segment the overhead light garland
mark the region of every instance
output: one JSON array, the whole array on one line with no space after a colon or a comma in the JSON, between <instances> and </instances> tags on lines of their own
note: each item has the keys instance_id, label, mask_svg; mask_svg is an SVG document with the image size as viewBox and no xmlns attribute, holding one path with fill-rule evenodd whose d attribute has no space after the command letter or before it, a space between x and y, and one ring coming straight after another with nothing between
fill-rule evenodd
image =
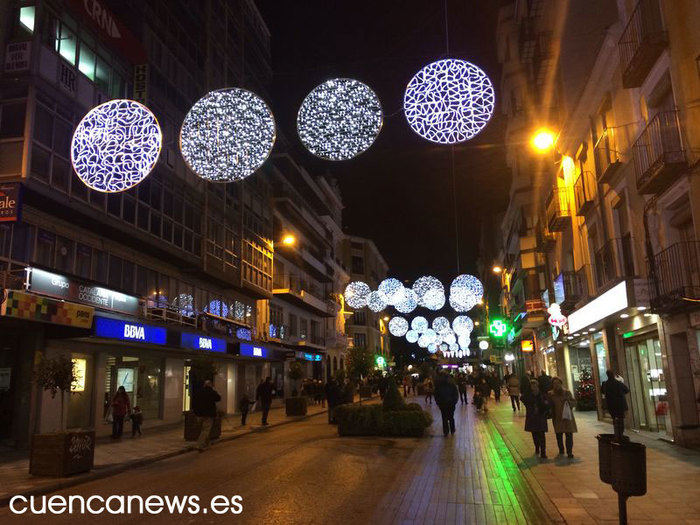
<instances>
[{"instance_id":1,"label":"overhead light garland","mask_svg":"<svg viewBox=\"0 0 700 525\"><path fill-rule=\"evenodd\" d=\"M369 293L367 297L367 304L368 308L374 312L379 312L383 310L387 307L387 301L385 295L381 291L377 290Z\"/></svg>"},{"instance_id":2,"label":"overhead light garland","mask_svg":"<svg viewBox=\"0 0 700 525\"><path fill-rule=\"evenodd\" d=\"M474 326L471 318L467 316L463 315L459 315L454 319L452 323L452 327L454 331L457 335L461 335L468 334L472 331Z\"/></svg>"},{"instance_id":3,"label":"overhead light garland","mask_svg":"<svg viewBox=\"0 0 700 525\"><path fill-rule=\"evenodd\" d=\"M450 286L450 294L449 299L450 305L456 312L466 312L475 306L483 298L483 286L477 277L467 274L463 274L456 277L452 282Z\"/></svg>"},{"instance_id":4,"label":"overhead light garland","mask_svg":"<svg viewBox=\"0 0 700 525\"><path fill-rule=\"evenodd\" d=\"M408 321L402 317L398 316L392 318L389 322L388 326L389 332L393 335L397 337L403 337L408 332L409 326Z\"/></svg>"},{"instance_id":5,"label":"overhead light garland","mask_svg":"<svg viewBox=\"0 0 700 525\"><path fill-rule=\"evenodd\" d=\"M398 312L406 314L411 312L417 308L418 304L418 298L416 294L412 289L408 288L403 288L401 292L401 297L394 306Z\"/></svg>"},{"instance_id":6,"label":"overhead light garland","mask_svg":"<svg viewBox=\"0 0 700 525\"><path fill-rule=\"evenodd\" d=\"M266 103L254 93L240 88L226 88L208 93L194 104L185 117L180 134L180 147L183 158L192 171L204 179L215 182L229 182L241 180L252 174L265 162L273 148L276 136L276 129L273 115Z\"/></svg>"},{"instance_id":7,"label":"overhead light garland","mask_svg":"<svg viewBox=\"0 0 700 525\"><path fill-rule=\"evenodd\" d=\"M445 300L445 294L444 287L438 279L432 276L423 276L416 280L413 284L412 288L418 298L418 304L431 310L438 310L444 306Z\"/></svg>"},{"instance_id":8,"label":"overhead light garland","mask_svg":"<svg viewBox=\"0 0 700 525\"><path fill-rule=\"evenodd\" d=\"M368 297L371 292L370 286L361 281L355 281L350 283L346 286L344 296L346 304L352 308L357 309L364 308L367 304Z\"/></svg>"},{"instance_id":9,"label":"overhead light garland","mask_svg":"<svg viewBox=\"0 0 700 525\"><path fill-rule=\"evenodd\" d=\"M297 130L301 141L312 154L327 160L337 161L350 159L362 153L370 147L380 132L383 120L381 104L376 94L365 84L356 80L344 78L338 78L324 82L312 90L303 101L297 117Z\"/></svg>"},{"instance_id":10,"label":"overhead light garland","mask_svg":"<svg viewBox=\"0 0 700 525\"><path fill-rule=\"evenodd\" d=\"M419 340L420 334L414 330L413 331L412 329L407 331L405 336L408 342L411 343L415 343Z\"/></svg>"},{"instance_id":11,"label":"overhead light garland","mask_svg":"<svg viewBox=\"0 0 700 525\"><path fill-rule=\"evenodd\" d=\"M421 316L416 316L411 322L411 329L414 330L420 334L424 333L429 327L429 324L426 318Z\"/></svg>"},{"instance_id":12,"label":"overhead light garland","mask_svg":"<svg viewBox=\"0 0 700 525\"><path fill-rule=\"evenodd\" d=\"M161 151L163 139L161 129L156 118L150 110L136 101L124 99L115 99L104 103L90 110L83 118L74 131L71 143L71 161L76 174L85 185L96 191L106 193L122 192L134 187L147 177L154 168Z\"/></svg>"},{"instance_id":13,"label":"overhead light garland","mask_svg":"<svg viewBox=\"0 0 700 525\"><path fill-rule=\"evenodd\" d=\"M389 305L394 306L402 300L404 296L404 286L398 279L392 278L382 280L377 289L382 292L385 296Z\"/></svg>"}]
</instances>

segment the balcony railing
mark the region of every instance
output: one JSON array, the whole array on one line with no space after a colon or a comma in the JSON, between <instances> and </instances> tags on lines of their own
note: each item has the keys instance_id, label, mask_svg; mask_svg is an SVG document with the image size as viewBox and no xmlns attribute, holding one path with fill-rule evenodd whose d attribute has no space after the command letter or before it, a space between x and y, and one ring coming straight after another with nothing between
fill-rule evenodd
<instances>
[{"instance_id":1,"label":"balcony railing","mask_svg":"<svg viewBox=\"0 0 700 525\"><path fill-rule=\"evenodd\" d=\"M622 279L636 276L633 246L633 239L628 233L621 238L611 239L595 252L594 261L596 287L599 291L606 288Z\"/></svg>"},{"instance_id":2,"label":"balcony railing","mask_svg":"<svg viewBox=\"0 0 700 525\"><path fill-rule=\"evenodd\" d=\"M596 191L596 184L593 175L590 171L582 171L574 185L574 190L576 205L576 213L580 216L584 216L594 207L594 198Z\"/></svg>"},{"instance_id":3,"label":"balcony railing","mask_svg":"<svg viewBox=\"0 0 700 525\"><path fill-rule=\"evenodd\" d=\"M668 43L668 37L666 31L664 31L659 0L640 0L631 15L627 25L620 39L619 44L623 86L627 88L640 87L659 56Z\"/></svg>"},{"instance_id":4,"label":"balcony railing","mask_svg":"<svg viewBox=\"0 0 700 525\"><path fill-rule=\"evenodd\" d=\"M680 128L677 110L657 113L648 123L633 146L633 155L636 174L637 188L640 193L647 194L659 193L664 190L671 184L678 172L687 166L686 156L682 146Z\"/></svg>"},{"instance_id":5,"label":"balcony railing","mask_svg":"<svg viewBox=\"0 0 700 525\"><path fill-rule=\"evenodd\" d=\"M536 38L533 60L533 71L536 84L543 85L547 79L547 74L553 64L553 31L539 32Z\"/></svg>"},{"instance_id":6,"label":"balcony railing","mask_svg":"<svg viewBox=\"0 0 700 525\"><path fill-rule=\"evenodd\" d=\"M544 223L544 221L541 217L538 221L536 229L536 244L538 251L542 253L546 253L554 247L556 243L556 238L554 234L549 231L548 227Z\"/></svg>"},{"instance_id":7,"label":"balcony railing","mask_svg":"<svg viewBox=\"0 0 700 525\"><path fill-rule=\"evenodd\" d=\"M556 290L557 285L555 283L555 291L563 292L563 297L556 297L558 295L555 292L555 298L560 301L561 308L569 309L574 307L578 301L587 296L587 290L584 286L586 281L581 282L582 276L579 272L573 271L563 271L555 280L561 286L561 290Z\"/></svg>"},{"instance_id":8,"label":"balcony railing","mask_svg":"<svg viewBox=\"0 0 700 525\"><path fill-rule=\"evenodd\" d=\"M700 298L700 241L686 241L673 244L653 257L653 263L650 268L650 296L652 308L658 312L665 313L681 310L690 306L695 306Z\"/></svg>"},{"instance_id":9,"label":"balcony railing","mask_svg":"<svg viewBox=\"0 0 700 525\"><path fill-rule=\"evenodd\" d=\"M568 191L566 187L553 187L546 200L546 211L548 227L550 231L564 231L570 224L570 218L571 214Z\"/></svg>"},{"instance_id":10,"label":"balcony railing","mask_svg":"<svg viewBox=\"0 0 700 525\"><path fill-rule=\"evenodd\" d=\"M576 279L579 286L579 290L581 295L579 301L589 298L591 296L591 292L590 285L591 281L588 275L591 275L590 268L590 264L585 264L576 271Z\"/></svg>"},{"instance_id":11,"label":"balcony railing","mask_svg":"<svg viewBox=\"0 0 700 525\"><path fill-rule=\"evenodd\" d=\"M595 146L595 154L597 162L597 167L598 171L597 176L598 181L602 183L608 183L616 171L620 168L622 164L618 147L616 134L614 128L606 128Z\"/></svg>"}]
</instances>

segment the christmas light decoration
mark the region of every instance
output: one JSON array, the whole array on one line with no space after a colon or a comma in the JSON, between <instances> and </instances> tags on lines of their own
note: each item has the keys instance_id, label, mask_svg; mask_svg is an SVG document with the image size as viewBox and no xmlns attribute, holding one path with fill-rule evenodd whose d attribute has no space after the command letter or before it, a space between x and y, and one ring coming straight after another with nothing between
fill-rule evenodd
<instances>
[{"instance_id":1,"label":"christmas light decoration","mask_svg":"<svg viewBox=\"0 0 700 525\"><path fill-rule=\"evenodd\" d=\"M411 322L411 328L420 334L424 333L429 327L429 324L426 318L421 316L416 316Z\"/></svg>"},{"instance_id":2,"label":"christmas light decoration","mask_svg":"<svg viewBox=\"0 0 700 525\"><path fill-rule=\"evenodd\" d=\"M445 300L445 294L444 287L438 279L432 276L423 276L416 280L413 285L412 288L418 298L418 304L431 310L438 310L444 306Z\"/></svg>"},{"instance_id":3,"label":"christmas light decoration","mask_svg":"<svg viewBox=\"0 0 700 525\"><path fill-rule=\"evenodd\" d=\"M398 316L392 318L389 322L388 326L389 332L393 335L397 337L405 336L409 328L408 321L402 317Z\"/></svg>"},{"instance_id":4,"label":"christmas light decoration","mask_svg":"<svg viewBox=\"0 0 700 525\"><path fill-rule=\"evenodd\" d=\"M356 80L344 78L340 78L327 81L313 89L305 98L300 108L297 118L297 130L301 141L311 153L321 158L334 161L351 159L368 149L377 137L382 127L383 117L381 105L377 95L365 84Z\"/></svg>"},{"instance_id":5,"label":"christmas light decoration","mask_svg":"<svg viewBox=\"0 0 700 525\"><path fill-rule=\"evenodd\" d=\"M464 349L468 348L471 342L470 337L467 335L460 335L457 340L458 345L461 349L465 350Z\"/></svg>"},{"instance_id":6,"label":"christmas light decoration","mask_svg":"<svg viewBox=\"0 0 700 525\"><path fill-rule=\"evenodd\" d=\"M228 317L228 306L223 302L217 299L210 302L206 309L207 313L221 317Z\"/></svg>"},{"instance_id":7,"label":"christmas light decoration","mask_svg":"<svg viewBox=\"0 0 700 525\"><path fill-rule=\"evenodd\" d=\"M463 358L464 354L463 349L462 351L461 349L457 351L457 357L459 358Z\"/></svg>"},{"instance_id":8,"label":"christmas light decoration","mask_svg":"<svg viewBox=\"0 0 700 525\"><path fill-rule=\"evenodd\" d=\"M483 340L479 341L479 348L482 350L486 350L489 348L489 344L487 340Z\"/></svg>"},{"instance_id":9,"label":"christmas light decoration","mask_svg":"<svg viewBox=\"0 0 700 525\"><path fill-rule=\"evenodd\" d=\"M408 330L405 336L408 342L411 343L415 343L417 342L419 338L419 333L414 330Z\"/></svg>"},{"instance_id":10,"label":"christmas light decoration","mask_svg":"<svg viewBox=\"0 0 700 525\"><path fill-rule=\"evenodd\" d=\"M162 133L156 118L150 110L138 102L125 99L115 99L102 104L90 110L83 118L75 129L71 143L71 161L76 174L85 185L96 191L106 193L122 192L135 186L148 176L156 164L162 145Z\"/></svg>"},{"instance_id":11,"label":"christmas light decoration","mask_svg":"<svg viewBox=\"0 0 700 525\"><path fill-rule=\"evenodd\" d=\"M428 341L429 343L434 342L437 340L437 335L435 331L429 328L425 330L421 337L425 337Z\"/></svg>"},{"instance_id":12,"label":"christmas light decoration","mask_svg":"<svg viewBox=\"0 0 700 525\"><path fill-rule=\"evenodd\" d=\"M426 65L409 82L404 95L404 113L411 128L420 136L430 141L442 144L454 144L471 139L483 129L493 114L495 99L494 88L489 78L480 68L466 61L457 59L444 59Z\"/></svg>"},{"instance_id":13,"label":"christmas light decoration","mask_svg":"<svg viewBox=\"0 0 700 525\"><path fill-rule=\"evenodd\" d=\"M409 288L403 288L401 292L401 299L396 302L395 308L398 312L406 314L411 312L417 308L418 304L418 300L417 296L413 290Z\"/></svg>"},{"instance_id":14,"label":"christmas light decoration","mask_svg":"<svg viewBox=\"0 0 700 525\"><path fill-rule=\"evenodd\" d=\"M180 147L183 158L192 171L203 178L215 182L229 182L241 180L255 172L265 161L271 152L276 136L274 117L266 103L252 92L239 88L226 88L208 93L194 104L185 117L180 134Z\"/></svg>"},{"instance_id":15,"label":"christmas light decoration","mask_svg":"<svg viewBox=\"0 0 700 525\"><path fill-rule=\"evenodd\" d=\"M424 333L419 338L417 343L419 347L423 348L427 348L428 346L432 341L430 341L428 337L426 337Z\"/></svg>"},{"instance_id":16,"label":"christmas light decoration","mask_svg":"<svg viewBox=\"0 0 700 525\"><path fill-rule=\"evenodd\" d=\"M404 296L403 292L404 288L403 284L398 279L392 278L386 278L378 285L378 290L384 294L389 305L393 306L400 302Z\"/></svg>"},{"instance_id":17,"label":"christmas light decoration","mask_svg":"<svg viewBox=\"0 0 700 525\"><path fill-rule=\"evenodd\" d=\"M359 309L367 306L367 299L371 291L370 287L365 283L360 281L356 281L348 284L345 290L344 296L346 304L352 308Z\"/></svg>"},{"instance_id":18,"label":"christmas light decoration","mask_svg":"<svg viewBox=\"0 0 700 525\"><path fill-rule=\"evenodd\" d=\"M473 329L473 323L472 319L467 316L461 315L453 319L452 327L454 331L457 335L469 334Z\"/></svg>"},{"instance_id":19,"label":"christmas light decoration","mask_svg":"<svg viewBox=\"0 0 700 525\"><path fill-rule=\"evenodd\" d=\"M441 333L446 331L450 329L450 323L448 319L442 316L441 316L434 319L432 323L432 327L436 332Z\"/></svg>"},{"instance_id":20,"label":"christmas light decoration","mask_svg":"<svg viewBox=\"0 0 700 525\"><path fill-rule=\"evenodd\" d=\"M483 286L477 278L471 275L463 274L456 277L452 282L450 288L450 294L449 299L450 305L456 312L466 312L475 306L483 298Z\"/></svg>"},{"instance_id":21,"label":"christmas light decoration","mask_svg":"<svg viewBox=\"0 0 700 525\"><path fill-rule=\"evenodd\" d=\"M432 354L436 353L438 349L438 345L435 343L430 343L427 348L430 353Z\"/></svg>"},{"instance_id":22,"label":"christmas light decoration","mask_svg":"<svg viewBox=\"0 0 700 525\"><path fill-rule=\"evenodd\" d=\"M459 350L459 346L455 343L452 344L448 346L450 351L451 352L455 353Z\"/></svg>"},{"instance_id":23,"label":"christmas light decoration","mask_svg":"<svg viewBox=\"0 0 700 525\"><path fill-rule=\"evenodd\" d=\"M378 290L371 292L367 297L367 304L368 308L374 312L379 312L387 307L387 303L386 298L382 292Z\"/></svg>"},{"instance_id":24,"label":"christmas light decoration","mask_svg":"<svg viewBox=\"0 0 700 525\"><path fill-rule=\"evenodd\" d=\"M449 347L449 345L445 343L443 343L439 345L439 349L444 352L448 351Z\"/></svg>"},{"instance_id":25,"label":"christmas light decoration","mask_svg":"<svg viewBox=\"0 0 700 525\"><path fill-rule=\"evenodd\" d=\"M449 345L454 344L457 340L457 339L454 333L448 333L448 334L444 336L444 342L448 344Z\"/></svg>"},{"instance_id":26,"label":"christmas light decoration","mask_svg":"<svg viewBox=\"0 0 700 525\"><path fill-rule=\"evenodd\" d=\"M550 315L549 316L548 321L551 326L557 327L561 327L565 325L567 321L567 317L562 314L560 305L556 303L552 303L547 310Z\"/></svg>"}]
</instances>

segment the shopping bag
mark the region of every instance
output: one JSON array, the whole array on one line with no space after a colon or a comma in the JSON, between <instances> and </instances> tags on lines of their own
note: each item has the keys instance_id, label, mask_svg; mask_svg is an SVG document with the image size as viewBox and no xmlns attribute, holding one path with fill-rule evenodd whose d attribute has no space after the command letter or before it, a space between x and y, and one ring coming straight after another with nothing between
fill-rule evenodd
<instances>
[{"instance_id":1,"label":"shopping bag","mask_svg":"<svg viewBox=\"0 0 700 525\"><path fill-rule=\"evenodd\" d=\"M564 404L562 414L562 419L567 420L572 420L573 418L573 413L569 404L567 400Z\"/></svg>"}]
</instances>

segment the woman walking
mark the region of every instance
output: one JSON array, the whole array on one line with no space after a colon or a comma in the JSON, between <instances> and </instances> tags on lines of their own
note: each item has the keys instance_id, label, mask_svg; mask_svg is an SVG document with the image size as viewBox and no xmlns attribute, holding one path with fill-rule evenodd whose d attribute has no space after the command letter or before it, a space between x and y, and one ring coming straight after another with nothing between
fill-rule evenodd
<instances>
[{"instance_id":1,"label":"woman walking","mask_svg":"<svg viewBox=\"0 0 700 525\"><path fill-rule=\"evenodd\" d=\"M508 377L507 384L508 393L510 397L512 406L513 412L516 412L516 404L517 406L517 411L520 412L520 381L517 376L513 373Z\"/></svg>"},{"instance_id":2,"label":"woman walking","mask_svg":"<svg viewBox=\"0 0 700 525\"><path fill-rule=\"evenodd\" d=\"M550 406L550 403L545 394L539 390L539 383L534 379L530 381L530 390L521 396L521 400L526 408L525 431L531 432L535 450L535 455L539 454L541 459L546 459L546 441L545 434L548 430L547 418Z\"/></svg>"},{"instance_id":3,"label":"woman walking","mask_svg":"<svg viewBox=\"0 0 700 525\"><path fill-rule=\"evenodd\" d=\"M112 431L112 438L117 439L121 438L123 433L123 426L125 417L130 411L130 402L129 397L126 392L124 386L119 386L111 404L112 408L112 416L113 420Z\"/></svg>"},{"instance_id":4,"label":"woman walking","mask_svg":"<svg viewBox=\"0 0 700 525\"><path fill-rule=\"evenodd\" d=\"M552 420L560 456L565 453L564 442L564 435L565 439L566 453L569 458L573 458L573 433L577 432L577 427L573 412L573 408L575 405L575 400L571 392L564 388L562 380L557 377L552 379L552 389L549 394L552 408Z\"/></svg>"}]
</instances>

